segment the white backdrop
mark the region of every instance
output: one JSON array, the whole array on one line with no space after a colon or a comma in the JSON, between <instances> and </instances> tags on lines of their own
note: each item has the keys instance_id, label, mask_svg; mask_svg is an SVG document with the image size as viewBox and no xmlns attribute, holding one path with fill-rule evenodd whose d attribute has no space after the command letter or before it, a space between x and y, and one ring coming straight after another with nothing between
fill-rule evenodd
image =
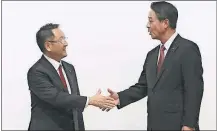
<instances>
[{"instance_id":1,"label":"white backdrop","mask_svg":"<svg viewBox=\"0 0 217 131\"><path fill-rule=\"evenodd\" d=\"M118 92L136 83L142 70L142 68L147 52L160 43L151 39L147 32L146 26L148 13L151 2L147 1L139 2L127 1L111 2L113 1L95 2L91 1L75 2L8 2L2 1L3 18L2 22L3 26L2 55L3 62L2 69L2 125L4 130L27 129L30 117L30 96L27 84L27 72L31 65L40 58L41 53L36 43L35 34L39 27L49 22L58 23L69 38L68 55L65 59L74 65L77 73L81 94L91 96L95 94L98 88L102 89L106 96L106 89L111 88ZM200 125L202 130L210 130L216 129L216 2L183 2L176 2L172 2L178 9L179 15L177 31L183 36L194 41L198 44L202 54L204 73L205 89L202 103L200 119ZM109 112L103 112L97 108L89 107L84 111L84 118L86 129L115 129L132 130L130 129L146 130L147 115L146 110L146 103L147 97L121 110L114 109Z\"/></svg>"}]
</instances>

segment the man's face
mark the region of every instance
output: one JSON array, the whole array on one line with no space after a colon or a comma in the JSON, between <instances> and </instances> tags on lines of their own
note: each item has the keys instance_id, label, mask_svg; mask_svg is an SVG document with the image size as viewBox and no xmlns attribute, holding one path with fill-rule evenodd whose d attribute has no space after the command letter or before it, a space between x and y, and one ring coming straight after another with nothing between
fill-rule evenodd
<instances>
[{"instance_id":1,"label":"man's face","mask_svg":"<svg viewBox=\"0 0 217 131\"><path fill-rule=\"evenodd\" d=\"M54 29L52 31L54 35L54 37L50 40L48 42L46 46L46 48L50 54L51 55L56 58L61 59L67 56L66 47L67 45L68 47L68 44L65 39L66 38L63 32L58 28Z\"/></svg>"},{"instance_id":2,"label":"man's face","mask_svg":"<svg viewBox=\"0 0 217 131\"><path fill-rule=\"evenodd\" d=\"M149 34L150 36L151 34L152 39L157 39L159 40L165 31L165 23L161 21L158 20L156 13L152 10L151 9L148 15L148 21L147 26Z\"/></svg>"}]
</instances>

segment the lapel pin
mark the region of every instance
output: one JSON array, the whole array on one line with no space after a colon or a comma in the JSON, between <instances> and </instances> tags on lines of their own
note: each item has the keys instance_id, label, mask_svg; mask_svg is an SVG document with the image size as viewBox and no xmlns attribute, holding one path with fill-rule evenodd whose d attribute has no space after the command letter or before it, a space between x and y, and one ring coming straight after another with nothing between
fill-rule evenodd
<instances>
[{"instance_id":1,"label":"lapel pin","mask_svg":"<svg viewBox=\"0 0 217 131\"><path fill-rule=\"evenodd\" d=\"M174 52L176 48L177 47L173 47L172 50L172 52Z\"/></svg>"}]
</instances>

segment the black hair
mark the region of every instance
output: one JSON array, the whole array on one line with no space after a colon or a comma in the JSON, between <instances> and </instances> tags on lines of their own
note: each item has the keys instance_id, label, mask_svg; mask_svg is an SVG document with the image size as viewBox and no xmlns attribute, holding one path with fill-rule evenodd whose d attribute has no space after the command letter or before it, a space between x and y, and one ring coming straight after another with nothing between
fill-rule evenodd
<instances>
[{"instance_id":1,"label":"black hair","mask_svg":"<svg viewBox=\"0 0 217 131\"><path fill-rule=\"evenodd\" d=\"M36 40L39 47L42 52L46 51L45 50L45 44L44 46L45 41L46 41L51 38L55 36L54 35L52 31L54 29L58 28L59 26L59 24L57 24L49 23L45 25L40 28L39 30L36 34Z\"/></svg>"},{"instance_id":2,"label":"black hair","mask_svg":"<svg viewBox=\"0 0 217 131\"><path fill-rule=\"evenodd\" d=\"M168 19L169 21L169 25L172 29L176 29L177 22L178 16L178 11L176 7L170 3L163 1L159 1L161 2L152 2L151 7L151 8L156 14L158 18L158 20L162 21L163 20Z\"/></svg>"}]
</instances>

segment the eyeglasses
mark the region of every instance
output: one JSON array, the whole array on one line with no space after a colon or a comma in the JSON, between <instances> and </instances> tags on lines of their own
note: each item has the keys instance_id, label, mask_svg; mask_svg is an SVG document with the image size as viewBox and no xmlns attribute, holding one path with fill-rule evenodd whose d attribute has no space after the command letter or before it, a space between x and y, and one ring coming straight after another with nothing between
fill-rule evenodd
<instances>
[{"instance_id":1,"label":"eyeglasses","mask_svg":"<svg viewBox=\"0 0 217 131\"><path fill-rule=\"evenodd\" d=\"M59 43L64 44L68 38L69 37L61 37L60 39L53 41L55 40L49 40L49 42Z\"/></svg>"}]
</instances>

